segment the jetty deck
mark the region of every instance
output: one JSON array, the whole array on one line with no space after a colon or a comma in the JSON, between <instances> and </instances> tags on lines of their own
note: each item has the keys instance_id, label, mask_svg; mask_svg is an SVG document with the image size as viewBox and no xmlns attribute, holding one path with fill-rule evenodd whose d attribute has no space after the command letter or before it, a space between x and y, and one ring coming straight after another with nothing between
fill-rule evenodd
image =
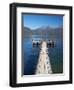
<instances>
[{"instance_id":1,"label":"jetty deck","mask_svg":"<svg viewBox=\"0 0 74 90\"><path fill-rule=\"evenodd\" d=\"M48 51L47 44L44 40L41 45L41 48L39 57L36 71L36 74L52 74L52 70L50 61L50 57L48 55Z\"/></svg>"}]
</instances>

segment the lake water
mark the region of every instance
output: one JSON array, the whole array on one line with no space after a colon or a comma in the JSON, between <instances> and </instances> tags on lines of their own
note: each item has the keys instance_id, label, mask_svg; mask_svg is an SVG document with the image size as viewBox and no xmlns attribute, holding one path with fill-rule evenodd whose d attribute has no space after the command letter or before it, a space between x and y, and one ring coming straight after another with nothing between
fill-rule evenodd
<instances>
[{"instance_id":1,"label":"lake water","mask_svg":"<svg viewBox=\"0 0 74 90\"><path fill-rule=\"evenodd\" d=\"M43 39L44 40L49 39L50 41L51 38L43 36L44 37L36 35L32 35L31 37L24 37L22 44L23 46L22 50L23 52L23 74L26 75L34 75L35 73L38 61L40 51L40 47L33 47L32 44L32 39L38 40ZM53 74L58 73L63 73L63 44L62 39L56 38L54 39L55 43L55 47L49 47L48 50L49 54L48 54L50 58L51 67L53 72Z\"/></svg>"}]
</instances>

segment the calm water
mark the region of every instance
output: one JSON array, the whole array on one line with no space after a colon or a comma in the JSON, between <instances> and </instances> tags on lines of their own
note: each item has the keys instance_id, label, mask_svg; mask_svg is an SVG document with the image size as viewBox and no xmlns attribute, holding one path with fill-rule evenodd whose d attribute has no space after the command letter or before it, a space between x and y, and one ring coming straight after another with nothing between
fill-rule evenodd
<instances>
[{"instance_id":1,"label":"calm water","mask_svg":"<svg viewBox=\"0 0 74 90\"><path fill-rule=\"evenodd\" d=\"M31 75L35 74L36 68L38 61L40 49L40 47L33 47L32 44L32 39L38 40L43 38L45 40L47 38L51 39L48 37L44 37L46 36L41 37L41 36L34 35L30 37L25 37L23 40L23 66L24 64L23 70L23 74L26 75ZM54 48L52 47L48 48L49 55L52 69L54 75L54 73L63 73L63 44L61 39L56 38L55 40L56 42L55 43L55 47Z\"/></svg>"}]
</instances>

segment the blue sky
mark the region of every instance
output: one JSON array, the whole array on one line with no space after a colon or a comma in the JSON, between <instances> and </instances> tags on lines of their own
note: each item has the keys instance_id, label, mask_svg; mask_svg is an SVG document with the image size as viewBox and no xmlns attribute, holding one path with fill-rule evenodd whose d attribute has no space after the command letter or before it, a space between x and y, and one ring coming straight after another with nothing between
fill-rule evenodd
<instances>
[{"instance_id":1,"label":"blue sky","mask_svg":"<svg viewBox=\"0 0 74 90\"><path fill-rule=\"evenodd\" d=\"M31 29L35 29L43 26L49 26L53 28L59 27L63 26L63 16L59 15L42 15L28 14L23 14L22 18L23 16L23 26L28 27Z\"/></svg>"}]
</instances>

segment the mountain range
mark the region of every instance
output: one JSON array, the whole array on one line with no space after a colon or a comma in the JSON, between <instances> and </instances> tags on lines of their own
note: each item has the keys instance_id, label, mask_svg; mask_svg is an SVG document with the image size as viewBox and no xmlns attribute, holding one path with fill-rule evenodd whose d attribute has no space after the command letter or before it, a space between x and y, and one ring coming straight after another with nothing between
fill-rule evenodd
<instances>
[{"instance_id":1,"label":"mountain range","mask_svg":"<svg viewBox=\"0 0 74 90\"><path fill-rule=\"evenodd\" d=\"M57 38L62 37L63 37L63 28L61 27L56 28L52 28L48 26L45 27L43 26L36 29L33 29L33 30L27 27L23 27L23 35L24 37L34 35L47 35L48 36L49 35L51 37L56 37L54 38L59 37Z\"/></svg>"}]
</instances>

